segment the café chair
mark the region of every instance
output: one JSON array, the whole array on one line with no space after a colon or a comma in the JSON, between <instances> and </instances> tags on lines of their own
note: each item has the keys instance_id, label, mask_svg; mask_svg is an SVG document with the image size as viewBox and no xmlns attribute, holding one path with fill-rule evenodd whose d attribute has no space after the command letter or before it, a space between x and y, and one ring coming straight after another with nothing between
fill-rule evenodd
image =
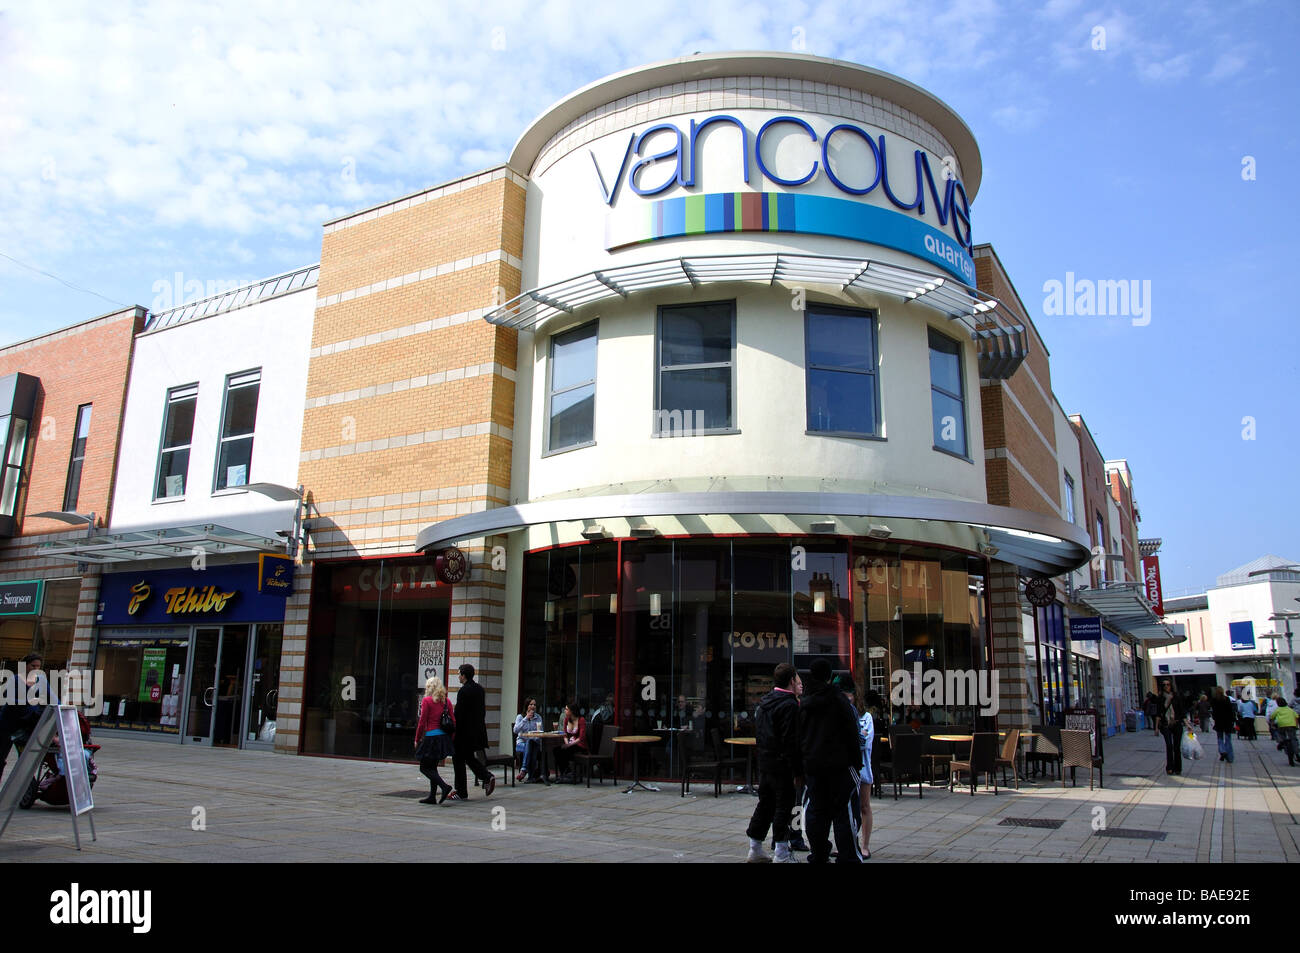
<instances>
[{"instance_id":1,"label":"caf\u00e9 chair","mask_svg":"<svg viewBox=\"0 0 1300 953\"><path fill-rule=\"evenodd\" d=\"M950 764L949 788L952 792L958 774L965 773L970 774L970 793L974 797L980 773L985 775L986 787L991 777L995 796L998 792L997 783L998 736L996 732L975 732L968 759L963 761L954 759Z\"/></svg>"},{"instance_id":2,"label":"caf\u00e9 chair","mask_svg":"<svg viewBox=\"0 0 1300 953\"><path fill-rule=\"evenodd\" d=\"M592 768L599 767L601 774L601 785L608 775L617 782L615 762L615 745L614 740L619 734L620 729L618 725L604 724L596 753L580 752L575 755L575 765L581 765L586 770L586 786L590 788Z\"/></svg>"},{"instance_id":3,"label":"caf\u00e9 chair","mask_svg":"<svg viewBox=\"0 0 1300 953\"><path fill-rule=\"evenodd\" d=\"M744 760L724 757L720 732L715 728L709 734L712 752L706 750L701 758L695 760L689 748L683 748L683 754L685 761L681 785L681 796L685 797L690 788L690 781L693 776L712 775L715 789L715 798L720 796L722 784L722 772L728 769L744 768Z\"/></svg>"},{"instance_id":4,"label":"caf\u00e9 chair","mask_svg":"<svg viewBox=\"0 0 1300 953\"><path fill-rule=\"evenodd\" d=\"M931 785L936 783L937 770L941 764L946 772L948 764L953 758L953 753L949 742L934 741L931 737L935 734L946 734L951 733L955 730L944 726L923 727L922 734L924 738L923 753L922 757L927 768Z\"/></svg>"},{"instance_id":5,"label":"caf\u00e9 chair","mask_svg":"<svg viewBox=\"0 0 1300 953\"><path fill-rule=\"evenodd\" d=\"M515 787L516 767L516 754L512 743L510 753L488 755L485 750L480 750L477 754L479 759L489 771L496 767L501 767L503 771L503 787L508 779L511 787Z\"/></svg>"},{"instance_id":6,"label":"caf\u00e9 chair","mask_svg":"<svg viewBox=\"0 0 1300 953\"><path fill-rule=\"evenodd\" d=\"M1083 730L1063 730L1061 734L1062 748L1062 756L1061 767L1070 767L1072 780L1077 785L1075 778L1075 768L1086 767L1089 771L1089 787L1093 790L1093 773L1095 768L1098 775L1098 787L1102 786L1102 758L1093 755L1090 732ZM1062 786L1065 787L1064 771L1061 771Z\"/></svg>"},{"instance_id":7,"label":"caf\u00e9 chair","mask_svg":"<svg viewBox=\"0 0 1300 953\"><path fill-rule=\"evenodd\" d=\"M882 763L881 767L888 773L894 785L894 794L895 800L899 799L900 783L908 783L912 780L916 781L918 788L918 796L923 797L924 781L922 763L923 746L926 739L922 736L911 731L901 732L895 728L890 730L890 760Z\"/></svg>"},{"instance_id":8,"label":"caf\u00e9 chair","mask_svg":"<svg viewBox=\"0 0 1300 953\"><path fill-rule=\"evenodd\" d=\"M1061 754L1061 736L1060 729L1055 726L1034 726L1035 737L1031 739L1031 749L1025 756L1027 764L1032 763L1037 771L1037 765L1043 765L1045 774L1047 765L1055 765L1059 774L1062 752Z\"/></svg>"},{"instance_id":9,"label":"caf\u00e9 chair","mask_svg":"<svg viewBox=\"0 0 1300 953\"><path fill-rule=\"evenodd\" d=\"M1000 754L996 762L997 767L1002 769L1003 775L1003 786L1006 786L1006 768L1011 768L1017 791L1019 786L1019 776L1016 762L1020 737L1020 729L1009 729Z\"/></svg>"}]
</instances>

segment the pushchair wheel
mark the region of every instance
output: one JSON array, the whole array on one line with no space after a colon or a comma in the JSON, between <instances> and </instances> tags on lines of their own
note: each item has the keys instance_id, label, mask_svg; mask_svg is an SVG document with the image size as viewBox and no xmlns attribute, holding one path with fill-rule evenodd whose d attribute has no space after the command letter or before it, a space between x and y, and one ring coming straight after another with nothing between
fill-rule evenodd
<instances>
[{"instance_id":1,"label":"pushchair wheel","mask_svg":"<svg viewBox=\"0 0 1300 953\"><path fill-rule=\"evenodd\" d=\"M18 802L18 807L22 809L30 809L36 801L39 789L39 783L38 779L34 777L31 781L27 789Z\"/></svg>"}]
</instances>

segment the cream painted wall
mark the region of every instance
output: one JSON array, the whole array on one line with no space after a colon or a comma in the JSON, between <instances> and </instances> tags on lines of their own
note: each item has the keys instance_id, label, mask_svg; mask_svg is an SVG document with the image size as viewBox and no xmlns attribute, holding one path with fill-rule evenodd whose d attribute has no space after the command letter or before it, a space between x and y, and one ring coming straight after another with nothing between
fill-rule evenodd
<instances>
[{"instance_id":1,"label":"cream painted wall","mask_svg":"<svg viewBox=\"0 0 1300 953\"><path fill-rule=\"evenodd\" d=\"M977 399L978 371L968 336L935 310L865 295L836 303L878 308L880 394L885 441L806 434L803 315L791 308L792 295L785 289L739 285L706 289L707 293L646 296L590 310L599 320L594 446L543 457L549 337L538 334L533 347L532 414L528 430L516 429L516 445L528 441L528 497L533 499L580 488L648 479L726 476L774 476L886 483L879 491L911 495L943 494L985 502L982 431ZM653 438L656 304L733 298L737 301L735 423L741 434ZM933 450L927 328L932 326L963 342L968 448L972 462ZM811 294L810 300L832 300Z\"/></svg>"},{"instance_id":2,"label":"cream painted wall","mask_svg":"<svg viewBox=\"0 0 1300 953\"><path fill-rule=\"evenodd\" d=\"M297 478L312 324L317 292L314 287L257 304L137 337L124 417L111 532L133 528L211 522L272 537L276 531L291 526L293 503L279 503L252 492L212 491L226 375L258 367L262 369L249 482L272 482L293 488ZM170 388L197 382L199 386L185 498L155 503L153 495L167 393Z\"/></svg>"},{"instance_id":3,"label":"cream painted wall","mask_svg":"<svg viewBox=\"0 0 1300 953\"><path fill-rule=\"evenodd\" d=\"M1073 480L1074 492L1074 507L1073 522L1086 530L1083 520L1084 512L1082 464L1078 438L1058 402L1053 399L1052 404L1058 465L1058 495L1061 518L1070 522L1071 515L1067 508L1065 474L1069 474ZM1090 584L1089 566L1085 565L1073 573L1073 585L1076 589Z\"/></svg>"}]
</instances>

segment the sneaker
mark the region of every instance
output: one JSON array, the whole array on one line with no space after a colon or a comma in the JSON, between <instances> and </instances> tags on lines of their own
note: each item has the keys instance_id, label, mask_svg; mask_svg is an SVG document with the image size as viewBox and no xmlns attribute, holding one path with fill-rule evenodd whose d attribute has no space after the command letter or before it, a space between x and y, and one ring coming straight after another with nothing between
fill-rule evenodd
<instances>
[{"instance_id":1,"label":"sneaker","mask_svg":"<svg viewBox=\"0 0 1300 953\"><path fill-rule=\"evenodd\" d=\"M454 790L452 790L445 796L444 801L450 800L453 801L466 800L460 796L459 793Z\"/></svg>"},{"instance_id":2,"label":"sneaker","mask_svg":"<svg viewBox=\"0 0 1300 953\"><path fill-rule=\"evenodd\" d=\"M768 863L773 859L764 851L761 843L754 842L750 845L746 861L748 863Z\"/></svg>"},{"instance_id":3,"label":"sneaker","mask_svg":"<svg viewBox=\"0 0 1300 953\"><path fill-rule=\"evenodd\" d=\"M793 855L788 842L781 842L776 845L775 849L775 853L772 859L773 863L795 863L797 862Z\"/></svg>"},{"instance_id":4,"label":"sneaker","mask_svg":"<svg viewBox=\"0 0 1300 953\"><path fill-rule=\"evenodd\" d=\"M437 799L436 795L431 793L430 795L424 798L419 800L418 803L425 804L433 804L437 803Z\"/></svg>"},{"instance_id":5,"label":"sneaker","mask_svg":"<svg viewBox=\"0 0 1300 953\"><path fill-rule=\"evenodd\" d=\"M790 846L791 851L798 852L808 852L809 848L802 836L791 837Z\"/></svg>"},{"instance_id":6,"label":"sneaker","mask_svg":"<svg viewBox=\"0 0 1300 953\"><path fill-rule=\"evenodd\" d=\"M490 776L484 784L485 793L485 797L491 796L495 788L496 784L494 776Z\"/></svg>"}]
</instances>

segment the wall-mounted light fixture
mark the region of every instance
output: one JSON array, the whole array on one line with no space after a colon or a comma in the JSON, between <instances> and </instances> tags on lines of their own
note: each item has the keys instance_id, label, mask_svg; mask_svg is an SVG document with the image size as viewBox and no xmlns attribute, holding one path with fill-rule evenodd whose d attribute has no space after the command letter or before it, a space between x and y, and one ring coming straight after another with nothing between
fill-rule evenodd
<instances>
[{"instance_id":1,"label":"wall-mounted light fixture","mask_svg":"<svg viewBox=\"0 0 1300 953\"><path fill-rule=\"evenodd\" d=\"M616 593L611 593L609 597L609 613L615 613L618 611L618 597Z\"/></svg>"},{"instance_id":2,"label":"wall-mounted light fixture","mask_svg":"<svg viewBox=\"0 0 1300 953\"><path fill-rule=\"evenodd\" d=\"M819 520L813 521L810 525L811 532L817 534L825 534L834 533L836 528L836 523L834 519L830 518L824 518Z\"/></svg>"},{"instance_id":3,"label":"wall-mounted light fixture","mask_svg":"<svg viewBox=\"0 0 1300 953\"><path fill-rule=\"evenodd\" d=\"M546 622L553 622L555 618L555 602L552 600L547 600L544 609L544 618Z\"/></svg>"},{"instance_id":4,"label":"wall-mounted light fixture","mask_svg":"<svg viewBox=\"0 0 1300 953\"><path fill-rule=\"evenodd\" d=\"M611 534L600 524L585 527L580 533L584 538L590 540L600 540L609 538Z\"/></svg>"},{"instance_id":5,"label":"wall-mounted light fixture","mask_svg":"<svg viewBox=\"0 0 1300 953\"><path fill-rule=\"evenodd\" d=\"M887 525L879 524L870 524L867 535L871 538L884 540L892 537L892 531Z\"/></svg>"},{"instance_id":6,"label":"wall-mounted light fixture","mask_svg":"<svg viewBox=\"0 0 1300 953\"><path fill-rule=\"evenodd\" d=\"M661 593L651 593L650 598L650 616L657 617L661 615Z\"/></svg>"}]
</instances>

